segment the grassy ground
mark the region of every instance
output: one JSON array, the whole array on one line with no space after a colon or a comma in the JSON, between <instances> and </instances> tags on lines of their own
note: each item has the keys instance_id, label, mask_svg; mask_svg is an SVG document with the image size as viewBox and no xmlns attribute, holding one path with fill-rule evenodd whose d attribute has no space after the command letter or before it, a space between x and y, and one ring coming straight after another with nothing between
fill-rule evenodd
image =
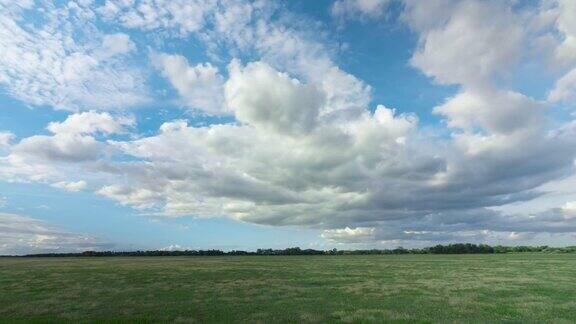
<instances>
[{"instance_id":1,"label":"grassy ground","mask_svg":"<svg viewBox=\"0 0 576 324\"><path fill-rule=\"evenodd\" d=\"M153 257L123 258L0 258L0 321L113 321L238 322L261 323L286 322L501 322L576 322L576 254L527 254L500 255L452 255L346 256Z\"/></svg>"}]
</instances>

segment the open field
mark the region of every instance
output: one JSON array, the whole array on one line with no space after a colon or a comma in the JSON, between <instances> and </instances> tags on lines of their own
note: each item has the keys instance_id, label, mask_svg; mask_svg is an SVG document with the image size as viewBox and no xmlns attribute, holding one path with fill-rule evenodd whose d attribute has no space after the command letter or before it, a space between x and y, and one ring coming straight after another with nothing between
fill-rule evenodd
<instances>
[{"instance_id":1,"label":"open field","mask_svg":"<svg viewBox=\"0 0 576 324\"><path fill-rule=\"evenodd\" d=\"M435 322L572 322L576 321L576 254L522 254L467 255L286 256L167 257L97 258L0 258L0 320L75 321L122 321L130 319L144 321L272 323L277 322L412 322L416 321Z\"/></svg>"}]
</instances>

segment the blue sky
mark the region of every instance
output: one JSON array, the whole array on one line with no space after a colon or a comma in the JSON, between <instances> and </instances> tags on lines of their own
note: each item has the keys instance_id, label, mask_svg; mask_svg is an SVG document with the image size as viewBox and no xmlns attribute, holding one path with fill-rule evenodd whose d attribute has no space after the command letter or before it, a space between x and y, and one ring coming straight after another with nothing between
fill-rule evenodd
<instances>
[{"instance_id":1,"label":"blue sky","mask_svg":"<svg viewBox=\"0 0 576 324\"><path fill-rule=\"evenodd\" d=\"M407 0L237 1L88 0L47 2L0 0L0 237L0 254L107 249L252 249L268 247L355 248L413 247L453 242L572 245L576 234L576 197L574 188L576 68L576 8L571 0L511 1L441 0L425 1Z\"/></svg>"}]
</instances>

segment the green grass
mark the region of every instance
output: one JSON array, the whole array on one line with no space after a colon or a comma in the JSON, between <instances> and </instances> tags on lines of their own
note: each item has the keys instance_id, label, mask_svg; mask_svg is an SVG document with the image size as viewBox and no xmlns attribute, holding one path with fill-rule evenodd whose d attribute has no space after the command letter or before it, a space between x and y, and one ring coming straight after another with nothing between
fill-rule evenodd
<instances>
[{"instance_id":1,"label":"green grass","mask_svg":"<svg viewBox=\"0 0 576 324\"><path fill-rule=\"evenodd\" d=\"M576 322L576 254L536 254L524 253L500 255L398 255L376 256L274 256L79 258L0 258L0 321L76 322L80 321L201 322L245 322L249 323L302 322L517 322Z\"/></svg>"}]
</instances>

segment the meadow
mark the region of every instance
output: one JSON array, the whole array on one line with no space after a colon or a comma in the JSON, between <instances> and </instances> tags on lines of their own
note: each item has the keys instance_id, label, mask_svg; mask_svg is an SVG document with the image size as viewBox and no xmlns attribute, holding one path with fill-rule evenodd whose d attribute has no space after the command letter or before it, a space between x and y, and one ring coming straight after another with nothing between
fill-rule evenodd
<instances>
[{"instance_id":1,"label":"meadow","mask_svg":"<svg viewBox=\"0 0 576 324\"><path fill-rule=\"evenodd\" d=\"M0 258L0 321L71 322L123 322L128 321L151 322L234 322L257 323L345 322L358 323L387 322L540 322L571 323L576 321L576 254L523 253L518 254L458 255L238 256L206 257L123 257L63 258Z\"/></svg>"}]
</instances>

